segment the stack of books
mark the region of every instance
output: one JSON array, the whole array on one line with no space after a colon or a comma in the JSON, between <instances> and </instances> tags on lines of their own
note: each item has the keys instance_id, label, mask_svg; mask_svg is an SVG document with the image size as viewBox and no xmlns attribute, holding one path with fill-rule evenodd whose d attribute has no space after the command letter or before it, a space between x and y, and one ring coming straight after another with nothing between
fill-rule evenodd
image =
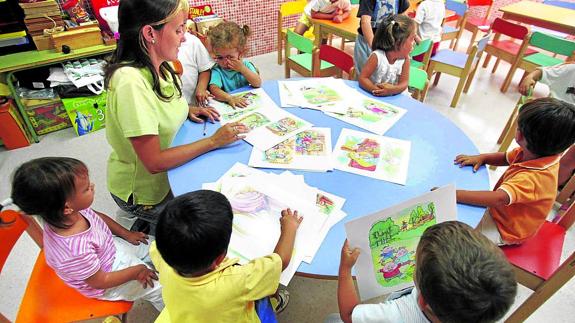
<instances>
[{"instance_id":1,"label":"stack of books","mask_svg":"<svg viewBox=\"0 0 575 323\"><path fill-rule=\"evenodd\" d=\"M56 1L52 0L44 0L44 1L24 3L19 3L20 7L24 10L25 16L24 22L28 31L31 36L39 36L44 35L44 29L52 29L60 26L64 28L65 24L63 20L60 9Z\"/></svg>"},{"instance_id":2,"label":"stack of books","mask_svg":"<svg viewBox=\"0 0 575 323\"><path fill-rule=\"evenodd\" d=\"M25 27L22 21L22 16L17 5L6 1L0 1L0 55L16 52L28 49L29 40L27 36Z\"/></svg>"}]
</instances>

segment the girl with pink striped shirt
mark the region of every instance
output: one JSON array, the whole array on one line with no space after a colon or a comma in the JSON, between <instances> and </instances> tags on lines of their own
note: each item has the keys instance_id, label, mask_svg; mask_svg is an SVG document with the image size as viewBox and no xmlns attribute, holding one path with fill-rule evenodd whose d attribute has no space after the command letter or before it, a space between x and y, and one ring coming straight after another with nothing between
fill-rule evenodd
<instances>
[{"instance_id":1,"label":"girl with pink striped shirt","mask_svg":"<svg viewBox=\"0 0 575 323\"><path fill-rule=\"evenodd\" d=\"M106 215L95 211L90 208L94 198L94 184L90 182L88 170L85 164L73 158L55 157L47 157L33 160L22 164L15 172L12 184L12 200L24 213L41 217L44 223L43 247L48 264L66 284L74 288L87 297L109 300L124 300L133 301L140 298L150 301L155 308L161 311L164 306L161 295L161 285L156 281L158 277L152 266L149 256L148 236L141 232L130 232Z\"/></svg>"}]
</instances>

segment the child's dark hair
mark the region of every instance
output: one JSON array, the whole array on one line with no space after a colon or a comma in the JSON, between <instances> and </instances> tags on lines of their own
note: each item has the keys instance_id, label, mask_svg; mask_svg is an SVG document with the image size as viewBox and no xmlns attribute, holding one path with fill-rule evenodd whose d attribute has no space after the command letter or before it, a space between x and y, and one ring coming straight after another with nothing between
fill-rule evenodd
<instances>
[{"instance_id":1,"label":"child's dark hair","mask_svg":"<svg viewBox=\"0 0 575 323\"><path fill-rule=\"evenodd\" d=\"M499 248L480 233L475 231L469 225L456 221L449 221L430 226L423 234L417 248L416 281L423 298L440 321L444 323L467 322L495 322L503 316L514 302L517 286L514 273L512 268Z\"/></svg>"},{"instance_id":2,"label":"child's dark hair","mask_svg":"<svg viewBox=\"0 0 575 323\"><path fill-rule=\"evenodd\" d=\"M156 232L156 242L158 250L165 261L181 275L191 275L203 272L211 266L215 259L226 251L230 241L232 230L233 215L231 205L225 196L218 192L206 190L200 190L184 194L170 201L159 217Z\"/></svg>"},{"instance_id":3,"label":"child's dark hair","mask_svg":"<svg viewBox=\"0 0 575 323\"><path fill-rule=\"evenodd\" d=\"M45 157L29 161L21 165L14 174L12 182L12 197L13 203L19 207L26 214L39 216L51 226L64 229L69 228L65 223L64 209L67 199L75 193L75 180L76 176L88 175L88 170L85 164L77 159L64 157Z\"/></svg>"},{"instance_id":4,"label":"child's dark hair","mask_svg":"<svg viewBox=\"0 0 575 323\"><path fill-rule=\"evenodd\" d=\"M399 50L400 48L407 39L415 30L415 23L412 19L405 15L389 15L383 19L374 36L372 46L372 50L382 50L386 52L389 51Z\"/></svg>"},{"instance_id":5,"label":"child's dark hair","mask_svg":"<svg viewBox=\"0 0 575 323\"><path fill-rule=\"evenodd\" d=\"M524 137L527 143L527 149L534 154L541 156L548 156L557 154L562 152L574 143L575 139L575 106L569 103L553 98L539 98L528 103L522 106L519 112L518 121L518 128Z\"/></svg>"},{"instance_id":6,"label":"child's dark hair","mask_svg":"<svg viewBox=\"0 0 575 323\"><path fill-rule=\"evenodd\" d=\"M247 43L247 37L251 34L249 26L245 25L241 27L235 22L227 21L228 22L223 22L214 27L209 29L207 33L207 36L212 47L213 48L222 48L220 49L229 48L238 48L242 52L244 51Z\"/></svg>"}]
</instances>

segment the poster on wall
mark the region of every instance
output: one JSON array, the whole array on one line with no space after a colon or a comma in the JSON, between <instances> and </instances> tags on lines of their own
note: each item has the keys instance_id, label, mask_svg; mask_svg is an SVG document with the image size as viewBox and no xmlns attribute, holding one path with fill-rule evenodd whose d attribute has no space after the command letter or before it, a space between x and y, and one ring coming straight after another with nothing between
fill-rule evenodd
<instances>
[{"instance_id":1,"label":"poster on wall","mask_svg":"<svg viewBox=\"0 0 575 323\"><path fill-rule=\"evenodd\" d=\"M413 279L415 271L415 255L418 243L424 231L429 227L438 223L457 219L455 185L448 185L396 205L346 223L345 228L350 247L360 249L360 254L355 266L359 292L362 301L413 286Z\"/></svg>"}]
</instances>

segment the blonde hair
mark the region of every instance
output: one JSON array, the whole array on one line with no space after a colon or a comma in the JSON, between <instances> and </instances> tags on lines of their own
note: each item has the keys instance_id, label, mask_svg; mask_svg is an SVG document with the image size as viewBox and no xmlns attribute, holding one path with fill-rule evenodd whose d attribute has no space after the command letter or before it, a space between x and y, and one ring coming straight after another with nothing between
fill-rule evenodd
<instances>
[{"instance_id":1,"label":"blonde hair","mask_svg":"<svg viewBox=\"0 0 575 323\"><path fill-rule=\"evenodd\" d=\"M224 22L214 27L209 29L207 36L212 47L213 48L228 49L233 48L237 48L241 53L245 50L247 39L250 34L250 30L249 26L245 25L241 27L235 22Z\"/></svg>"}]
</instances>

